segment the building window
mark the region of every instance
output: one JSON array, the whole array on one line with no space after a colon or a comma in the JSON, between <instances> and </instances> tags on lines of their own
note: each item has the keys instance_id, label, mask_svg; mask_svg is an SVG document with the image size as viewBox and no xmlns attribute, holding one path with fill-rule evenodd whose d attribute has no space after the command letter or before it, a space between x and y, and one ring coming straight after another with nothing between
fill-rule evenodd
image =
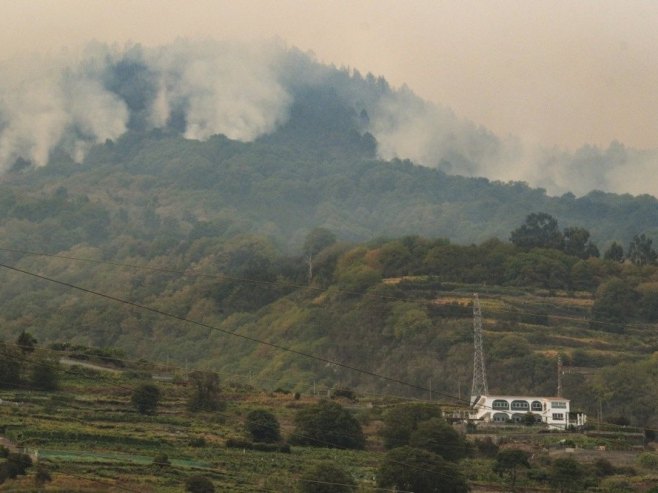
<instances>
[{"instance_id":1,"label":"building window","mask_svg":"<svg viewBox=\"0 0 658 493\"><path fill-rule=\"evenodd\" d=\"M567 402L563 401L554 401L551 403L551 407L554 409L566 409L567 407Z\"/></svg>"},{"instance_id":2,"label":"building window","mask_svg":"<svg viewBox=\"0 0 658 493\"><path fill-rule=\"evenodd\" d=\"M527 401L519 400L513 400L511 404L511 408L514 410L528 410L530 407L528 402Z\"/></svg>"},{"instance_id":3,"label":"building window","mask_svg":"<svg viewBox=\"0 0 658 493\"><path fill-rule=\"evenodd\" d=\"M543 410L542 403L538 401L533 401L531 405L532 412L533 411L541 411Z\"/></svg>"},{"instance_id":4,"label":"building window","mask_svg":"<svg viewBox=\"0 0 658 493\"><path fill-rule=\"evenodd\" d=\"M555 421L564 421L564 414L560 413L553 413L552 416L552 420Z\"/></svg>"},{"instance_id":5,"label":"building window","mask_svg":"<svg viewBox=\"0 0 658 493\"><path fill-rule=\"evenodd\" d=\"M509 409L509 405L508 401L504 400L494 400L492 404L493 409Z\"/></svg>"},{"instance_id":6,"label":"building window","mask_svg":"<svg viewBox=\"0 0 658 493\"><path fill-rule=\"evenodd\" d=\"M504 413L494 413L493 417L493 421L499 423L503 423L508 421L509 419L508 415Z\"/></svg>"}]
</instances>

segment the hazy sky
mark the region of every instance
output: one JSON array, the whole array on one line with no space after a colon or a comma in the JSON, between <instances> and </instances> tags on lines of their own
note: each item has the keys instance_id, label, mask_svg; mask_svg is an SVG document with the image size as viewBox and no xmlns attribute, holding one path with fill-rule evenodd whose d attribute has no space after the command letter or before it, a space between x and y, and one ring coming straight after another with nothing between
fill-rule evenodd
<instances>
[{"instance_id":1,"label":"hazy sky","mask_svg":"<svg viewBox=\"0 0 658 493\"><path fill-rule=\"evenodd\" d=\"M422 97L451 107L458 115L484 125L500 135L513 134L544 144L574 148L586 143L607 146L614 138L630 146L658 149L658 1L598 0L403 1L373 0L326 1L176 0L0 0L0 59L77 47L91 40L115 43L138 42L148 46L164 44L180 37L248 40L278 37L303 50L312 50L320 61L353 67L385 76L395 87L405 83Z\"/></svg>"}]
</instances>

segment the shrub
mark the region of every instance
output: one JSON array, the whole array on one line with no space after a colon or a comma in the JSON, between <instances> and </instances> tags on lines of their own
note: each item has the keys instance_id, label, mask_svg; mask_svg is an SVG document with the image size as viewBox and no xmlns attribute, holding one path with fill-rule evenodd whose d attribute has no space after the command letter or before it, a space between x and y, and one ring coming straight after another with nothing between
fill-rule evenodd
<instances>
[{"instance_id":1,"label":"shrub","mask_svg":"<svg viewBox=\"0 0 658 493\"><path fill-rule=\"evenodd\" d=\"M638 464L643 467L649 469L654 470L658 469L658 455L649 452L645 452L640 454L637 460Z\"/></svg>"},{"instance_id":2,"label":"shrub","mask_svg":"<svg viewBox=\"0 0 658 493\"><path fill-rule=\"evenodd\" d=\"M493 466L493 471L501 477L506 476L509 480L512 491L514 491L518 471L521 467L530 468L529 459L529 454L523 450L517 449L507 449L499 452L496 457L496 460Z\"/></svg>"},{"instance_id":3,"label":"shrub","mask_svg":"<svg viewBox=\"0 0 658 493\"><path fill-rule=\"evenodd\" d=\"M463 437L449 424L441 418L433 418L433 419L419 423L417 428L411 435L409 442L410 447L424 449L434 453L447 460L456 461L467 455L467 446Z\"/></svg>"},{"instance_id":4,"label":"shrub","mask_svg":"<svg viewBox=\"0 0 658 493\"><path fill-rule=\"evenodd\" d=\"M200 448L204 448L207 444L205 438L201 437L196 437L191 439L189 443L191 447Z\"/></svg>"},{"instance_id":5,"label":"shrub","mask_svg":"<svg viewBox=\"0 0 658 493\"><path fill-rule=\"evenodd\" d=\"M598 477L602 477L609 476L615 474L615 469L613 465L608 460L603 458L598 458L593 464L594 473Z\"/></svg>"},{"instance_id":6,"label":"shrub","mask_svg":"<svg viewBox=\"0 0 658 493\"><path fill-rule=\"evenodd\" d=\"M263 409L257 409L248 413L245 422L245 426L252 439L257 442L273 443L281 440L279 422L273 414Z\"/></svg>"},{"instance_id":7,"label":"shrub","mask_svg":"<svg viewBox=\"0 0 658 493\"><path fill-rule=\"evenodd\" d=\"M295 417L295 430L291 438L292 443L322 447L356 449L362 449L365 445L365 438L359 422L351 413L336 402L322 400L318 404L299 410Z\"/></svg>"},{"instance_id":8,"label":"shrub","mask_svg":"<svg viewBox=\"0 0 658 493\"><path fill-rule=\"evenodd\" d=\"M192 371L189 376L194 390L188 402L188 407L192 412L205 411L217 411L223 409L223 403L220 399L220 393L219 378L216 373L203 371Z\"/></svg>"},{"instance_id":9,"label":"shrub","mask_svg":"<svg viewBox=\"0 0 658 493\"><path fill-rule=\"evenodd\" d=\"M436 404L414 403L396 406L387 411L384 417L384 426L381 433L384 439L384 446L388 449L404 446L409 444L409 440L412 433L417 427L420 422L435 418L441 417L441 410Z\"/></svg>"},{"instance_id":10,"label":"shrub","mask_svg":"<svg viewBox=\"0 0 658 493\"><path fill-rule=\"evenodd\" d=\"M59 365L57 361L50 361L44 358L38 358L33 365L30 372L30 382L33 387L40 390L50 391L58 389L59 373Z\"/></svg>"},{"instance_id":11,"label":"shrub","mask_svg":"<svg viewBox=\"0 0 658 493\"><path fill-rule=\"evenodd\" d=\"M155 414L156 409L160 399L161 395L159 388L153 384L142 384L134 389L131 399L133 405L140 414L149 415Z\"/></svg>"},{"instance_id":12,"label":"shrub","mask_svg":"<svg viewBox=\"0 0 658 493\"><path fill-rule=\"evenodd\" d=\"M424 450L405 446L390 450L387 454L377 473L377 480L378 486L385 488L393 487L397 489L417 493L467 493L469 489L465 479L456 465L449 462L434 453Z\"/></svg>"},{"instance_id":13,"label":"shrub","mask_svg":"<svg viewBox=\"0 0 658 493\"><path fill-rule=\"evenodd\" d=\"M490 437L486 437L482 440L478 439L475 440L475 445L480 455L484 457L492 458L495 457L498 452L499 448L493 441Z\"/></svg>"},{"instance_id":14,"label":"shrub","mask_svg":"<svg viewBox=\"0 0 658 493\"><path fill-rule=\"evenodd\" d=\"M166 467L171 465L171 464L168 458L168 455L164 453L159 453L154 457L153 461L153 465L160 467Z\"/></svg>"},{"instance_id":15,"label":"shrub","mask_svg":"<svg viewBox=\"0 0 658 493\"><path fill-rule=\"evenodd\" d=\"M5 462L0 465L0 483L7 479L14 479L20 475L25 475L28 468L32 466L32 461L29 455L17 453L9 453Z\"/></svg>"},{"instance_id":16,"label":"shrub","mask_svg":"<svg viewBox=\"0 0 658 493\"><path fill-rule=\"evenodd\" d=\"M586 479L586 475L583 466L575 460L571 458L558 458L552 463L550 481L552 486L559 490L560 492L575 491L582 489Z\"/></svg>"},{"instance_id":17,"label":"shrub","mask_svg":"<svg viewBox=\"0 0 658 493\"><path fill-rule=\"evenodd\" d=\"M215 489L213 484L207 477L199 475L188 477L185 483L185 491L189 493L214 493Z\"/></svg>"},{"instance_id":18,"label":"shrub","mask_svg":"<svg viewBox=\"0 0 658 493\"><path fill-rule=\"evenodd\" d=\"M356 396L353 390L346 387L339 387L334 389L332 393L332 398L344 398L352 401L356 401Z\"/></svg>"},{"instance_id":19,"label":"shrub","mask_svg":"<svg viewBox=\"0 0 658 493\"><path fill-rule=\"evenodd\" d=\"M47 482L51 482L52 478L50 473L43 463L39 463L36 468L34 479L35 485L38 489L42 489Z\"/></svg>"}]
</instances>

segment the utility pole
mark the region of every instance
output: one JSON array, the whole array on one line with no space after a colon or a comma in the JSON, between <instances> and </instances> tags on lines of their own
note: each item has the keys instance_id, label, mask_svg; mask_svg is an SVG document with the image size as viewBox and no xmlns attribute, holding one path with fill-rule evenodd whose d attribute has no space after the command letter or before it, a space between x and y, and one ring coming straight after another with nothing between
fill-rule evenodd
<instances>
[{"instance_id":1,"label":"utility pole","mask_svg":"<svg viewBox=\"0 0 658 493\"><path fill-rule=\"evenodd\" d=\"M474 354L473 377L471 396L471 405L475 404L475 400L478 396L488 395L488 390L484 358L482 324L482 317L478 294L474 293L473 307L474 323Z\"/></svg>"},{"instance_id":2,"label":"utility pole","mask_svg":"<svg viewBox=\"0 0 658 493\"><path fill-rule=\"evenodd\" d=\"M313 258L311 253L309 253L306 258L306 260L308 267L308 284L310 285L312 281L313 273Z\"/></svg>"},{"instance_id":3,"label":"utility pole","mask_svg":"<svg viewBox=\"0 0 658 493\"><path fill-rule=\"evenodd\" d=\"M557 373L558 371L557 378L557 397L562 397L562 382L563 368L562 359L560 354L558 354L557 367Z\"/></svg>"}]
</instances>

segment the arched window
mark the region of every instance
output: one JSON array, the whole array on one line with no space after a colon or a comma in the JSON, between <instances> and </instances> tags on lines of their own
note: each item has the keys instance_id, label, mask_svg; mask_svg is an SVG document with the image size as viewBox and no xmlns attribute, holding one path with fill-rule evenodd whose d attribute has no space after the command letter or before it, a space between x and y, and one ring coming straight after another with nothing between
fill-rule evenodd
<instances>
[{"instance_id":1,"label":"arched window","mask_svg":"<svg viewBox=\"0 0 658 493\"><path fill-rule=\"evenodd\" d=\"M508 401L500 399L498 399L493 401L492 406L493 409L509 409L509 405Z\"/></svg>"},{"instance_id":2,"label":"arched window","mask_svg":"<svg viewBox=\"0 0 658 493\"><path fill-rule=\"evenodd\" d=\"M543 409L542 403L539 401L533 401L531 404L531 410L534 411L540 411L540 413Z\"/></svg>"},{"instance_id":3,"label":"arched window","mask_svg":"<svg viewBox=\"0 0 658 493\"><path fill-rule=\"evenodd\" d=\"M509 416L505 413L494 413L493 416L493 422L499 423L503 423L508 421L509 420Z\"/></svg>"},{"instance_id":4,"label":"arched window","mask_svg":"<svg viewBox=\"0 0 658 493\"><path fill-rule=\"evenodd\" d=\"M511 404L511 409L514 410L529 410L530 406L528 402L524 400L513 400Z\"/></svg>"}]
</instances>

